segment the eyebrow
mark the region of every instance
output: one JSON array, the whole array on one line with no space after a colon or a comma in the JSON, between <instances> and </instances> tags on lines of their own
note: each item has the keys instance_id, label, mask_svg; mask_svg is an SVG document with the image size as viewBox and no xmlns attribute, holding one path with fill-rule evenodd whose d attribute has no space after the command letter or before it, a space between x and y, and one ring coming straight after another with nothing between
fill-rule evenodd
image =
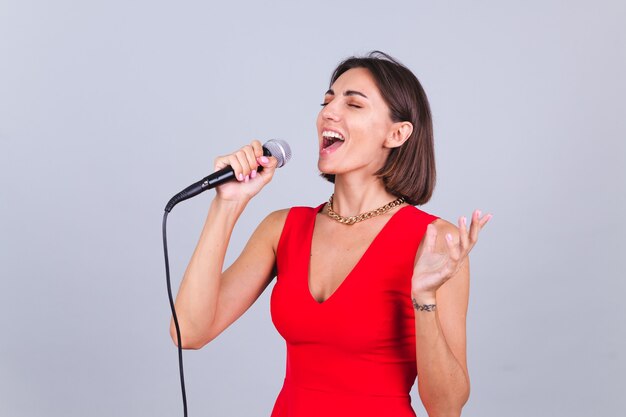
<instances>
[{"instance_id":1,"label":"eyebrow","mask_svg":"<svg viewBox=\"0 0 626 417\"><path fill-rule=\"evenodd\" d=\"M352 90L346 90L343 95L346 96L355 96L355 95L363 97L367 99L369 98L364 94L358 91ZM325 95L335 95L334 91L331 89L330 89L326 91Z\"/></svg>"}]
</instances>

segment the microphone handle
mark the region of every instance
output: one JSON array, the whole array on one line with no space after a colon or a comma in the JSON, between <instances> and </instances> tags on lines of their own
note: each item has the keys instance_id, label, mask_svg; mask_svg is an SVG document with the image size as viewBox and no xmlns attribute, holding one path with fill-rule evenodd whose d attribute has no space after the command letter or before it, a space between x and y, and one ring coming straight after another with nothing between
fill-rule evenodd
<instances>
[{"instance_id":1,"label":"microphone handle","mask_svg":"<svg viewBox=\"0 0 626 417\"><path fill-rule=\"evenodd\" d=\"M207 190L211 189L235 178L234 170L229 166L228 166L214 173L191 185L180 192L170 199L165 208L165 211L170 212L176 204L193 197ZM263 155L267 157L272 156L269 150L263 147ZM256 172L261 172L264 168L259 165Z\"/></svg>"}]
</instances>

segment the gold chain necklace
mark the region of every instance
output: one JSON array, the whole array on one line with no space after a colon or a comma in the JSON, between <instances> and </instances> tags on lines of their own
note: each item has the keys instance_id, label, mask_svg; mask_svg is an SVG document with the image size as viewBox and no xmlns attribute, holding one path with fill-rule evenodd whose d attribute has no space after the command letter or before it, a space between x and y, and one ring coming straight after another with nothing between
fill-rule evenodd
<instances>
[{"instance_id":1,"label":"gold chain necklace","mask_svg":"<svg viewBox=\"0 0 626 417\"><path fill-rule=\"evenodd\" d=\"M393 201L392 201L381 207L371 211L354 216L346 217L341 216L333 211L333 200L334 194L332 194L329 199L327 206L327 213L329 217L343 224L350 225L372 218L385 213L390 210L400 205L405 201L403 197L401 197Z\"/></svg>"}]
</instances>

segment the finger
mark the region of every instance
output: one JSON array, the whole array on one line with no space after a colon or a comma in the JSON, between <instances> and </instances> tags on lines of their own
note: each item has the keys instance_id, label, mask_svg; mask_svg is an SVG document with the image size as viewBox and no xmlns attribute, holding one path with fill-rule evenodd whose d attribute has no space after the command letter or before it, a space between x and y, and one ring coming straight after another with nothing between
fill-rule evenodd
<instances>
[{"instance_id":1,"label":"finger","mask_svg":"<svg viewBox=\"0 0 626 417\"><path fill-rule=\"evenodd\" d=\"M425 236L423 244L424 244L424 250L427 252L435 252L436 245L436 241L438 233L436 227L432 224L428 224L426 229Z\"/></svg>"},{"instance_id":2,"label":"finger","mask_svg":"<svg viewBox=\"0 0 626 417\"><path fill-rule=\"evenodd\" d=\"M261 142L257 140L253 140L251 143L252 149L253 147L255 157L258 157L263 156L264 150L263 152L263 148Z\"/></svg>"},{"instance_id":3,"label":"finger","mask_svg":"<svg viewBox=\"0 0 626 417\"><path fill-rule=\"evenodd\" d=\"M245 180L246 176L249 180L250 171L251 173L252 169L250 166L248 158L245 151L244 152L244 148L242 148L234 154L234 155L242 168L242 173L244 177Z\"/></svg>"},{"instance_id":4,"label":"finger","mask_svg":"<svg viewBox=\"0 0 626 417\"><path fill-rule=\"evenodd\" d=\"M247 158L243 155L242 150L240 150L232 154L216 158L214 162L214 171L216 172L222 169L230 166L232 168L236 178L240 181L244 181L246 176L250 173L249 165L247 162Z\"/></svg>"},{"instance_id":5,"label":"finger","mask_svg":"<svg viewBox=\"0 0 626 417\"><path fill-rule=\"evenodd\" d=\"M462 254L461 248L460 246L451 233L446 233L445 239L448 250L449 255L452 260L457 261L461 258L461 252Z\"/></svg>"},{"instance_id":6,"label":"finger","mask_svg":"<svg viewBox=\"0 0 626 417\"><path fill-rule=\"evenodd\" d=\"M278 164L278 160L274 157L261 156L257 158L257 162L264 168L256 175L261 177L265 182L269 182L273 176Z\"/></svg>"},{"instance_id":7,"label":"finger","mask_svg":"<svg viewBox=\"0 0 626 417\"><path fill-rule=\"evenodd\" d=\"M229 161L228 156L221 156L214 159L214 172L216 172L219 170L224 168L229 165Z\"/></svg>"},{"instance_id":8,"label":"finger","mask_svg":"<svg viewBox=\"0 0 626 417\"><path fill-rule=\"evenodd\" d=\"M241 148L244 153L247 160L247 163L250 168L250 175L252 179L256 176L256 170L258 166L258 163L256 159L257 155L255 155L255 150L253 146L252 145L248 145Z\"/></svg>"},{"instance_id":9,"label":"finger","mask_svg":"<svg viewBox=\"0 0 626 417\"><path fill-rule=\"evenodd\" d=\"M251 174L251 178L255 178L258 174L258 170L260 165L258 158L264 156L264 151L263 146L262 146L260 141L254 139L251 145L254 150L255 161L257 162L258 166L253 170Z\"/></svg>"},{"instance_id":10,"label":"finger","mask_svg":"<svg viewBox=\"0 0 626 417\"><path fill-rule=\"evenodd\" d=\"M481 227L480 222L481 211L479 210L475 210L472 215L472 222L471 222L469 235L470 241L472 246L477 241L479 232Z\"/></svg>"},{"instance_id":11,"label":"finger","mask_svg":"<svg viewBox=\"0 0 626 417\"><path fill-rule=\"evenodd\" d=\"M467 220L465 216L461 216L459 219L459 235L461 247L462 250L466 250L470 245L467 228Z\"/></svg>"},{"instance_id":12,"label":"finger","mask_svg":"<svg viewBox=\"0 0 626 417\"><path fill-rule=\"evenodd\" d=\"M243 181L245 176L243 173L243 168L241 164L235 154L232 154L227 157L227 163L226 165L230 166L233 170L236 178L240 181Z\"/></svg>"},{"instance_id":13,"label":"finger","mask_svg":"<svg viewBox=\"0 0 626 417\"><path fill-rule=\"evenodd\" d=\"M493 216L494 215L490 213L486 215L480 220L480 225L481 229L490 221Z\"/></svg>"}]
</instances>

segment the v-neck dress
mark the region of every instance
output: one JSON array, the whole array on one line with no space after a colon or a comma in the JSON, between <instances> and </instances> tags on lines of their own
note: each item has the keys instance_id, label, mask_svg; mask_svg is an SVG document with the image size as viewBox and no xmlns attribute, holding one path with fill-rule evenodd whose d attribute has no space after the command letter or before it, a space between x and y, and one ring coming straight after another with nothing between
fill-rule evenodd
<instances>
[{"instance_id":1,"label":"v-neck dress","mask_svg":"<svg viewBox=\"0 0 626 417\"><path fill-rule=\"evenodd\" d=\"M286 376L270 417L415 417L409 392L416 378L416 358L414 312L410 296L411 280L417 250L428 224L438 218L411 206L402 207L386 223L349 274L329 298L320 303L310 293L308 280L312 237L316 217L323 205L316 207L292 207L288 213L277 249L277 281L272 291L270 304L273 323L286 342L287 349Z\"/></svg>"}]
</instances>

